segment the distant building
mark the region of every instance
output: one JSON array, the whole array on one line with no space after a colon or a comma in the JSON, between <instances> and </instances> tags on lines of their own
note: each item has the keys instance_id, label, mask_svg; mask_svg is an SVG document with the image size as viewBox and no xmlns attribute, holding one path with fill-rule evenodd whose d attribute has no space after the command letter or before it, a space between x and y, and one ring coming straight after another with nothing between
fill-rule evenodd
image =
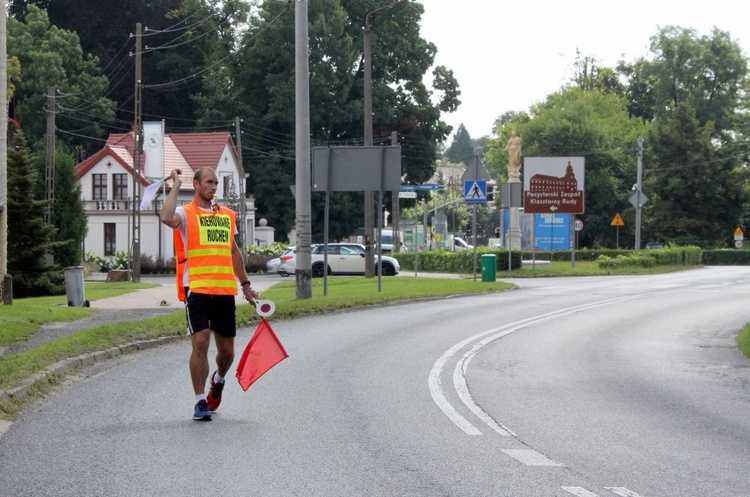
<instances>
[{"instance_id":1,"label":"distant building","mask_svg":"<svg viewBox=\"0 0 750 497\"><path fill-rule=\"evenodd\" d=\"M238 227L244 235L245 246L253 244L255 239L255 211L254 200L244 194L246 174L239 163L237 151L229 133L221 133L145 134L142 164L148 165L137 179L143 187L170 175L174 169L180 169L182 182L178 205L188 204L194 196L193 175L199 167L208 167L214 169L219 180L217 195L219 202L235 210L238 215ZM132 203L135 175L133 154L134 140L132 133L111 135L102 149L76 166L76 179L80 183L88 224L88 231L84 244L84 252L92 252L101 256L111 256L120 251L129 252L132 238ZM172 185L170 180L166 186L140 215L140 230L141 254L148 254L156 260L169 261L174 255L172 230L160 222L159 216L163 202ZM245 206L246 218L242 221L242 202Z\"/></svg>"},{"instance_id":2,"label":"distant building","mask_svg":"<svg viewBox=\"0 0 750 497\"><path fill-rule=\"evenodd\" d=\"M573 168L570 161L567 166L565 175L562 177L558 177L540 174L536 174L531 177L529 181L529 191L533 193L556 192L574 193L578 191L578 182L575 176Z\"/></svg>"}]
</instances>

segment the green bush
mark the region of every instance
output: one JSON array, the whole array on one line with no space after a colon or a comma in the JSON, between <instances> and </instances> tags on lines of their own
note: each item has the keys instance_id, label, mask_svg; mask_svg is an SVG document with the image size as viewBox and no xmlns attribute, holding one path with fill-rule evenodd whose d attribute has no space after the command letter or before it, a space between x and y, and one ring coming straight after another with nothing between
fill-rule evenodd
<instances>
[{"instance_id":1,"label":"green bush","mask_svg":"<svg viewBox=\"0 0 750 497\"><path fill-rule=\"evenodd\" d=\"M262 246L255 246L253 245L247 246L247 251L248 255L263 255L270 256L269 259L272 258L277 257L282 254L289 245L289 244L278 242L271 243L273 244Z\"/></svg>"},{"instance_id":2,"label":"green bush","mask_svg":"<svg viewBox=\"0 0 750 497\"><path fill-rule=\"evenodd\" d=\"M92 252L87 252L85 255L84 261L93 263L98 265L101 272L107 272L113 269L127 269L129 265L129 260L127 252L123 251L117 251L114 257L109 257L109 258L100 256Z\"/></svg>"},{"instance_id":3,"label":"green bush","mask_svg":"<svg viewBox=\"0 0 750 497\"><path fill-rule=\"evenodd\" d=\"M631 266L651 267L662 265L679 265L692 266L701 264L703 251L698 247L693 246L683 247L671 246L663 249L640 251L629 251L622 254L618 254L613 257L612 254L602 253L595 259L599 267L606 270Z\"/></svg>"},{"instance_id":4,"label":"green bush","mask_svg":"<svg viewBox=\"0 0 750 497\"><path fill-rule=\"evenodd\" d=\"M250 273L265 273L267 262L272 259L280 256L290 245L285 243L275 242L273 244L262 246L247 246L248 254L246 262L246 271Z\"/></svg>"},{"instance_id":5,"label":"green bush","mask_svg":"<svg viewBox=\"0 0 750 497\"><path fill-rule=\"evenodd\" d=\"M141 274L174 274L176 269L176 259L173 257L166 261L160 258L154 259L153 257L147 254L141 254L141 262L140 266Z\"/></svg>"},{"instance_id":6,"label":"green bush","mask_svg":"<svg viewBox=\"0 0 750 497\"><path fill-rule=\"evenodd\" d=\"M750 265L750 250L720 249L722 250L705 250L703 253L703 264L708 265Z\"/></svg>"},{"instance_id":7,"label":"green bush","mask_svg":"<svg viewBox=\"0 0 750 497\"><path fill-rule=\"evenodd\" d=\"M417 271L452 273L474 273L474 250L453 252L441 250L426 251L395 253L388 254L398 260L402 271L414 271L415 259L418 265ZM508 251L492 249L480 246L477 250L476 269L481 272L481 254L496 254L496 265L499 270L508 269ZM511 253L511 269L519 269L522 265L521 252L516 251Z\"/></svg>"}]
</instances>

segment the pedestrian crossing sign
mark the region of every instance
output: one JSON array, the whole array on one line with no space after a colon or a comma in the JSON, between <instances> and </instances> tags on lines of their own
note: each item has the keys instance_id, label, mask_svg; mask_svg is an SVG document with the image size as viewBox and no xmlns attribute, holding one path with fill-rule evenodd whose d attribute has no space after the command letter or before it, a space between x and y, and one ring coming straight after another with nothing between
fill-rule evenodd
<instances>
[{"instance_id":1,"label":"pedestrian crossing sign","mask_svg":"<svg viewBox=\"0 0 750 497\"><path fill-rule=\"evenodd\" d=\"M470 180L464 182L464 199L466 203L487 203L487 182L483 180Z\"/></svg>"}]
</instances>

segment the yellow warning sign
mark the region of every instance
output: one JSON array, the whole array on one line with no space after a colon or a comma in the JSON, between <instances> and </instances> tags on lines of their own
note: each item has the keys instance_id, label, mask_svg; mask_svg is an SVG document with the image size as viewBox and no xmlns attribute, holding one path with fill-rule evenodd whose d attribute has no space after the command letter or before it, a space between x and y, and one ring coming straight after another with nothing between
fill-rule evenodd
<instances>
[{"instance_id":1,"label":"yellow warning sign","mask_svg":"<svg viewBox=\"0 0 750 497\"><path fill-rule=\"evenodd\" d=\"M624 222L620 214L618 213L617 212L611 223L611 226L618 226L616 227L624 226Z\"/></svg>"},{"instance_id":2,"label":"yellow warning sign","mask_svg":"<svg viewBox=\"0 0 750 497\"><path fill-rule=\"evenodd\" d=\"M738 236L742 236L744 235L743 231L739 225L734 232L735 237Z\"/></svg>"}]
</instances>

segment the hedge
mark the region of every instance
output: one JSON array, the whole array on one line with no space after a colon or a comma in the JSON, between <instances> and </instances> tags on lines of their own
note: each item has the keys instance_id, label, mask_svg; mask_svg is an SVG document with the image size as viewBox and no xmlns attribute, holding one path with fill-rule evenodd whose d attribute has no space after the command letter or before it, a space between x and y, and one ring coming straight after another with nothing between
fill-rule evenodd
<instances>
[{"instance_id":1,"label":"hedge","mask_svg":"<svg viewBox=\"0 0 750 497\"><path fill-rule=\"evenodd\" d=\"M722 250L703 250L703 264L708 265L750 265L750 250L720 249Z\"/></svg>"},{"instance_id":2,"label":"hedge","mask_svg":"<svg viewBox=\"0 0 750 497\"><path fill-rule=\"evenodd\" d=\"M474 250L452 252L443 250L426 251L394 253L387 254L397 259L401 267L401 271L413 271L415 259L419 261L417 271L451 273L474 273ZM485 254L494 254L496 258L496 266L498 270L508 269L508 251L479 247L477 251L477 271L481 271L481 256ZM512 251L511 256L511 269L519 269L522 265L522 257L520 251Z\"/></svg>"}]
</instances>

